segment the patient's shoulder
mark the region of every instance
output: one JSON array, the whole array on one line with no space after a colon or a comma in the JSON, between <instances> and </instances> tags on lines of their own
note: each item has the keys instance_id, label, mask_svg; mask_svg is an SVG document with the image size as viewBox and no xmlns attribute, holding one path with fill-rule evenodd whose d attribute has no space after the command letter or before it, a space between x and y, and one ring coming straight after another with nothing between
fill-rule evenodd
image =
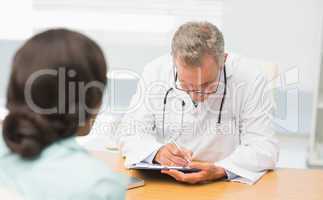
<instances>
[{"instance_id":1,"label":"patient's shoulder","mask_svg":"<svg viewBox=\"0 0 323 200\"><path fill-rule=\"evenodd\" d=\"M82 147L72 141L65 141L67 142L72 142L68 144L54 144L62 147L59 149L53 146L50 152L44 152L44 156L48 156L44 160L39 162L33 166L31 174L34 182L41 187L38 189L49 193L49 195L53 195L50 188L55 188L60 191L64 191L72 196L81 194L86 195L97 193L96 195L102 196L111 195L106 193L110 189L104 190L99 188L113 188L118 192L122 192L126 186L127 182L127 179L121 175L115 173L102 161L95 158ZM52 150L55 150L60 151L56 154Z\"/></svg>"}]
</instances>

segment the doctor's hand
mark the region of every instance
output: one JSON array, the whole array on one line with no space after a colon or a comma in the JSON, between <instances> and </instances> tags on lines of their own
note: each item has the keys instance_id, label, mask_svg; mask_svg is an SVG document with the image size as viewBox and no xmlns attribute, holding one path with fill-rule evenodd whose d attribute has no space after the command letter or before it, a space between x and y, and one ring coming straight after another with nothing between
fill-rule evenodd
<instances>
[{"instance_id":1,"label":"doctor's hand","mask_svg":"<svg viewBox=\"0 0 323 200\"><path fill-rule=\"evenodd\" d=\"M188 167L200 169L202 171L191 173L184 173L177 170L162 170L161 173L170 175L171 176L178 181L193 184L200 183L204 183L217 180L225 177L226 175L225 170L221 167L215 166L213 163L193 162Z\"/></svg>"},{"instance_id":2,"label":"doctor's hand","mask_svg":"<svg viewBox=\"0 0 323 200\"><path fill-rule=\"evenodd\" d=\"M159 149L154 159L154 162L156 162L162 165L169 166L187 166L190 162L192 158L192 153L191 151L184 148L183 147L179 149L175 144L170 143L165 145Z\"/></svg>"}]
</instances>

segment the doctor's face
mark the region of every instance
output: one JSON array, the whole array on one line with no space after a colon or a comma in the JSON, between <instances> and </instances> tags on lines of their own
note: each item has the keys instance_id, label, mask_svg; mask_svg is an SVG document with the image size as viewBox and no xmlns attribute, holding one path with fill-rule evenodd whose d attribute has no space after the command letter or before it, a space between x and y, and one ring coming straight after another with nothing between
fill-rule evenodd
<instances>
[{"instance_id":1,"label":"doctor's face","mask_svg":"<svg viewBox=\"0 0 323 200\"><path fill-rule=\"evenodd\" d=\"M218 62L214 58L213 56L207 54L203 56L202 61L200 66L189 66L183 61L179 58L175 58L175 62L177 73L177 79L176 86L180 89L186 91L190 96L193 101L198 102L202 102L206 100L210 94L214 94L217 90L223 66L219 66Z\"/></svg>"}]
</instances>

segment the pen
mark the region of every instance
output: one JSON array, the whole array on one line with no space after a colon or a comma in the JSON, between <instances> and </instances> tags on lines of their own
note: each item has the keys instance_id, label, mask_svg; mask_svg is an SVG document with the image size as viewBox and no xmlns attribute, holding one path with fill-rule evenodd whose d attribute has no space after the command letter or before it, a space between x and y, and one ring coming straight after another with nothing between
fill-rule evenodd
<instances>
[{"instance_id":1,"label":"pen","mask_svg":"<svg viewBox=\"0 0 323 200\"><path fill-rule=\"evenodd\" d=\"M179 149L179 150L183 152L182 149L183 148L180 148L178 144L174 141L171 142ZM191 163L191 159L187 158L187 156L185 153L184 156L185 154L184 159L189 163Z\"/></svg>"}]
</instances>

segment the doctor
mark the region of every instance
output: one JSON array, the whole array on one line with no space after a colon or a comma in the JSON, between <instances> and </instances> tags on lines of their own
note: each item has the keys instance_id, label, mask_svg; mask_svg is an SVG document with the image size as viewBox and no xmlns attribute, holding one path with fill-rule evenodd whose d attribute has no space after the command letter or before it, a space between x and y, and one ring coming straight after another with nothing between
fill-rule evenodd
<instances>
[{"instance_id":1,"label":"doctor","mask_svg":"<svg viewBox=\"0 0 323 200\"><path fill-rule=\"evenodd\" d=\"M268 82L256 61L225 53L223 35L215 25L207 22L189 22L179 27L172 39L172 49L171 56L164 56L147 65L144 71L136 93L131 101L130 108L120 124L117 132L122 153L126 158L126 166L140 162L157 163L165 165L187 166L200 169L200 172L185 174L176 170L162 171L179 181L190 183L200 183L223 179L245 183L252 184L259 180L267 170L274 169L278 159L279 147L271 127L272 119L273 101Z\"/></svg>"}]
</instances>

